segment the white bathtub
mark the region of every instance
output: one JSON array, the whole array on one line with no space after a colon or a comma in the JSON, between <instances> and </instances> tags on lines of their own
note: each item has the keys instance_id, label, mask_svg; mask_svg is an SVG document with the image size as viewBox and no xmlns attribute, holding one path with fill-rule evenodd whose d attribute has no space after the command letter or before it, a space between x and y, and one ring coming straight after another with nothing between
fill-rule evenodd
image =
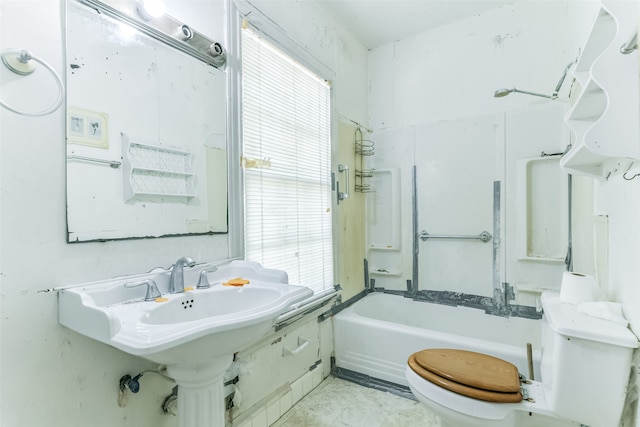
<instances>
[{"instance_id":1,"label":"white bathtub","mask_svg":"<svg viewBox=\"0 0 640 427\"><path fill-rule=\"evenodd\" d=\"M534 373L539 375L540 345L540 320L489 315L478 309L443 305L416 301L400 296L375 292L368 295L334 316L335 350L336 367L345 369L404 386L408 386L405 376L406 363L410 354L425 348L457 348L489 354L509 361L517 366L522 375L529 376L527 358L526 343L533 344Z\"/></svg>"}]
</instances>

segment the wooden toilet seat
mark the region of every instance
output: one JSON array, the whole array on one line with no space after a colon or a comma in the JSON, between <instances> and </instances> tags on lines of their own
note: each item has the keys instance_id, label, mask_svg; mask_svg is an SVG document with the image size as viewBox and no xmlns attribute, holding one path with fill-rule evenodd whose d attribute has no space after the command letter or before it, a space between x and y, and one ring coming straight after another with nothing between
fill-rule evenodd
<instances>
[{"instance_id":1,"label":"wooden toilet seat","mask_svg":"<svg viewBox=\"0 0 640 427\"><path fill-rule=\"evenodd\" d=\"M499 403L516 403L522 400L518 370L514 365L504 360L480 353L462 350L448 349L426 349L413 354L409 358L408 363L412 370L425 379L439 386L456 393L480 400Z\"/></svg>"}]
</instances>

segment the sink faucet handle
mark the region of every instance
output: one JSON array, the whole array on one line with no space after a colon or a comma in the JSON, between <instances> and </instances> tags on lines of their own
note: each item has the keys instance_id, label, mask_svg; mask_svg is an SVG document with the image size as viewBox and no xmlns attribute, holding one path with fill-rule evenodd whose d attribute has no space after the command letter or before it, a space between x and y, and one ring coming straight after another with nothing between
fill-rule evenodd
<instances>
[{"instance_id":1,"label":"sink faucet handle","mask_svg":"<svg viewBox=\"0 0 640 427\"><path fill-rule=\"evenodd\" d=\"M201 271L200 275L199 280L196 287L198 289L205 289L211 287L211 283L208 280L207 274L210 273L217 271L217 267L213 267L211 268L205 269Z\"/></svg>"},{"instance_id":2,"label":"sink faucet handle","mask_svg":"<svg viewBox=\"0 0 640 427\"><path fill-rule=\"evenodd\" d=\"M157 298L162 296L155 282L150 279L140 281L136 282L126 282L123 287L130 288L146 285L147 286L146 293L145 298L144 296L144 301L153 301Z\"/></svg>"}]
</instances>

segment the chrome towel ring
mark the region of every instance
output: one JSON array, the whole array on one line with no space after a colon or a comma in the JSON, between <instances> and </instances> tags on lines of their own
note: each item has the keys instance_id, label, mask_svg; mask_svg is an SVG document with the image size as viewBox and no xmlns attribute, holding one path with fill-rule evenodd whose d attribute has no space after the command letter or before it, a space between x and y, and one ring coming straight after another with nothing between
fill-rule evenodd
<instances>
[{"instance_id":1,"label":"chrome towel ring","mask_svg":"<svg viewBox=\"0 0 640 427\"><path fill-rule=\"evenodd\" d=\"M0 105L13 112L21 115L34 117L43 116L50 114L59 108L63 100L64 90L64 86L61 78L51 66L43 60L34 56L26 50L12 50L4 50L0 55L3 63L10 71L23 76L29 75L35 71L35 66L34 61L40 64L50 71L56 81L58 88L58 95L56 101L48 108L42 111L30 112L21 111L10 106L0 99Z\"/></svg>"}]
</instances>

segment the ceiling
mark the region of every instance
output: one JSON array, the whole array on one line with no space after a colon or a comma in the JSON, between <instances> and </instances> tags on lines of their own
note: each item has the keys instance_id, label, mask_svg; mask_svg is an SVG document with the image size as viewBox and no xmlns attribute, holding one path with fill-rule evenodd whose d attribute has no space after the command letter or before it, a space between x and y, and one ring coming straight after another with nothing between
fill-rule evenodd
<instances>
[{"instance_id":1,"label":"ceiling","mask_svg":"<svg viewBox=\"0 0 640 427\"><path fill-rule=\"evenodd\" d=\"M513 2L506 0L317 0L327 11L331 15L368 48L370 49L420 33L469 17L477 15Z\"/></svg>"}]
</instances>

